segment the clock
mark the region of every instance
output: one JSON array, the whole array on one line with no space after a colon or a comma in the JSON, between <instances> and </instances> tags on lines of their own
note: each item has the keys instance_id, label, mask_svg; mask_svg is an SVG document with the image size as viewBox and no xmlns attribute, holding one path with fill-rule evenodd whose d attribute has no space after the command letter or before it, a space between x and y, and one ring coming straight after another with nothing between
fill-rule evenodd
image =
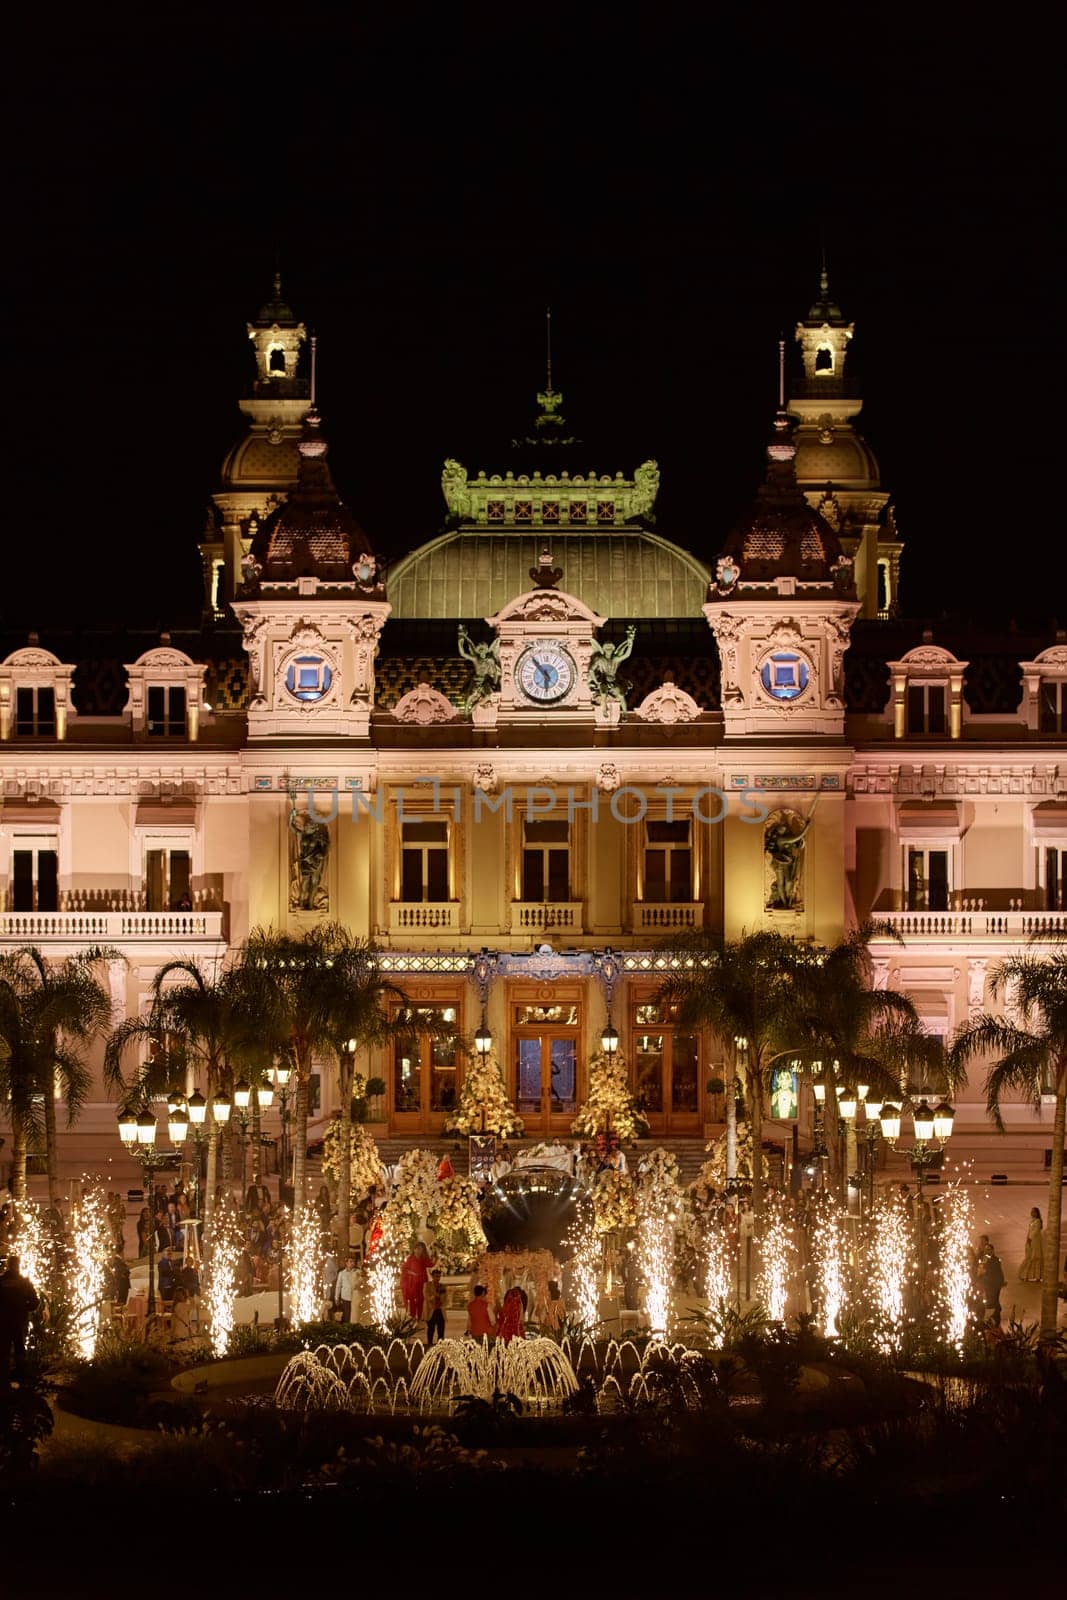
<instances>
[{"instance_id":1,"label":"clock","mask_svg":"<svg viewBox=\"0 0 1067 1600\"><path fill-rule=\"evenodd\" d=\"M515 670L515 682L520 693L533 704L547 705L560 701L569 693L576 681L576 669L573 657L555 640L544 640L531 643L518 660Z\"/></svg>"}]
</instances>

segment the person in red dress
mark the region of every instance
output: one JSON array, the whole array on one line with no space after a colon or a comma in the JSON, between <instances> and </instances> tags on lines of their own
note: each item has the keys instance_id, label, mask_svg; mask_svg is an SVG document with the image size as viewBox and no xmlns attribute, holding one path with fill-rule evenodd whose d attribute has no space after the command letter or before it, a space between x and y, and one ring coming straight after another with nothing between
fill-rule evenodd
<instances>
[{"instance_id":1,"label":"person in red dress","mask_svg":"<svg viewBox=\"0 0 1067 1600\"><path fill-rule=\"evenodd\" d=\"M451 1179L455 1176L453 1165L447 1153L441 1156L438 1168L437 1175L437 1181L442 1182Z\"/></svg>"},{"instance_id":2,"label":"person in red dress","mask_svg":"<svg viewBox=\"0 0 1067 1600\"><path fill-rule=\"evenodd\" d=\"M494 1338L495 1330L487 1296L486 1286L478 1284L474 1287L473 1298L467 1303L468 1323L467 1334L475 1339Z\"/></svg>"},{"instance_id":3,"label":"person in red dress","mask_svg":"<svg viewBox=\"0 0 1067 1600\"><path fill-rule=\"evenodd\" d=\"M403 1263L401 1275L401 1291L409 1317L421 1319L423 1312L424 1289L432 1266L425 1244L419 1241Z\"/></svg>"},{"instance_id":4,"label":"person in red dress","mask_svg":"<svg viewBox=\"0 0 1067 1600\"><path fill-rule=\"evenodd\" d=\"M521 1290L517 1286L508 1289L498 1315L496 1330L496 1336L506 1343L515 1337L524 1337L523 1307Z\"/></svg>"}]
</instances>

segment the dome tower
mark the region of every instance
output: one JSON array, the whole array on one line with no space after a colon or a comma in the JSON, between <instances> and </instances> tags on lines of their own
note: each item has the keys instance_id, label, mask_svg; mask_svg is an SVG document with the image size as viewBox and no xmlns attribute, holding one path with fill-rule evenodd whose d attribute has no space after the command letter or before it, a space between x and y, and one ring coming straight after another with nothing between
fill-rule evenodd
<instances>
[{"instance_id":1,"label":"dome tower","mask_svg":"<svg viewBox=\"0 0 1067 1600\"><path fill-rule=\"evenodd\" d=\"M309 382L301 370L302 351L308 332L284 298L280 273L275 271L271 296L260 308L256 318L247 324L247 335L253 346L255 369L239 406L249 426L225 459L201 542L206 615L223 616L241 581L241 562L251 547L259 527L295 485L298 474L298 449L302 425L310 404Z\"/></svg>"},{"instance_id":2,"label":"dome tower","mask_svg":"<svg viewBox=\"0 0 1067 1600\"><path fill-rule=\"evenodd\" d=\"M863 408L858 387L847 365L854 328L831 295L824 259L817 298L795 330L804 372L788 401L788 413L796 422L795 476L808 501L838 533L844 553L854 560L857 588L863 617L889 616L897 607L901 548L887 494L881 487L878 463L872 450L853 424Z\"/></svg>"}]
</instances>

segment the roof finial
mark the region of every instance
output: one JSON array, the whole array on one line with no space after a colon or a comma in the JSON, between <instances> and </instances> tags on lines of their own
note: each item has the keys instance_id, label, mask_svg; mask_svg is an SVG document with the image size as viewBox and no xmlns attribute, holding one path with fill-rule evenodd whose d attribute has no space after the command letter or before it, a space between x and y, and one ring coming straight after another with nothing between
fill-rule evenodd
<instances>
[{"instance_id":1,"label":"roof finial","mask_svg":"<svg viewBox=\"0 0 1067 1600\"><path fill-rule=\"evenodd\" d=\"M784 337L780 337L778 342L779 360L778 405L780 410L784 409L785 399L785 351L786 345Z\"/></svg>"},{"instance_id":2,"label":"roof finial","mask_svg":"<svg viewBox=\"0 0 1067 1600\"><path fill-rule=\"evenodd\" d=\"M310 366L310 404L313 409L316 403L316 371L317 349L317 335L312 334L310 338L311 361Z\"/></svg>"},{"instance_id":3,"label":"roof finial","mask_svg":"<svg viewBox=\"0 0 1067 1600\"><path fill-rule=\"evenodd\" d=\"M824 300L828 293L828 279L827 258L825 238L825 230L820 229L821 254L820 291Z\"/></svg>"},{"instance_id":4,"label":"roof finial","mask_svg":"<svg viewBox=\"0 0 1067 1600\"><path fill-rule=\"evenodd\" d=\"M552 383L552 359L551 336L551 309L549 305L546 309L546 391L549 395L553 392Z\"/></svg>"}]
</instances>

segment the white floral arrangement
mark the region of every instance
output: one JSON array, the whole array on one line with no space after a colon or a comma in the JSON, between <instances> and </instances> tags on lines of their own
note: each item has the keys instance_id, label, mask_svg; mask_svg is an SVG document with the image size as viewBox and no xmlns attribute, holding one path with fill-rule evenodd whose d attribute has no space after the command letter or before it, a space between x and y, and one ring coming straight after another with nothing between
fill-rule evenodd
<instances>
[{"instance_id":1,"label":"white floral arrangement","mask_svg":"<svg viewBox=\"0 0 1067 1600\"><path fill-rule=\"evenodd\" d=\"M592 1056L589 1066L589 1096L571 1125L575 1134L589 1138L611 1131L622 1141L631 1141L648 1132L648 1123L639 1111L629 1089L626 1059L616 1053L611 1054L601 1051Z\"/></svg>"},{"instance_id":2,"label":"white floral arrangement","mask_svg":"<svg viewBox=\"0 0 1067 1600\"><path fill-rule=\"evenodd\" d=\"M405 1152L397 1166L393 1192L388 1205L397 1234L405 1234L413 1240L427 1223L436 1206L438 1158L431 1152L416 1148Z\"/></svg>"},{"instance_id":3,"label":"white floral arrangement","mask_svg":"<svg viewBox=\"0 0 1067 1600\"><path fill-rule=\"evenodd\" d=\"M352 1203L357 1204L374 1190L382 1179L384 1171L376 1141L361 1124L351 1124L350 1130L351 1173L350 1188ZM335 1186L340 1180L340 1164L342 1133L342 1123L338 1117L330 1120L324 1136L322 1156L322 1171L325 1178Z\"/></svg>"},{"instance_id":4,"label":"white floral arrangement","mask_svg":"<svg viewBox=\"0 0 1067 1600\"><path fill-rule=\"evenodd\" d=\"M637 1220L635 1187L629 1175L612 1168L606 1168L596 1175L592 1187L592 1197L595 1231L601 1234L633 1228Z\"/></svg>"},{"instance_id":5,"label":"white floral arrangement","mask_svg":"<svg viewBox=\"0 0 1067 1600\"><path fill-rule=\"evenodd\" d=\"M436 1264L446 1271L465 1271L470 1269L487 1248L487 1238L482 1228L477 1187L469 1178L455 1176L437 1183L436 1207L432 1219L435 1234L433 1252Z\"/></svg>"},{"instance_id":6,"label":"white floral arrangement","mask_svg":"<svg viewBox=\"0 0 1067 1600\"><path fill-rule=\"evenodd\" d=\"M661 1147L657 1147L642 1157L638 1167L638 1184L642 1191L659 1196L666 1200L680 1199L681 1191L680 1171L676 1157L672 1153Z\"/></svg>"},{"instance_id":7,"label":"white floral arrangement","mask_svg":"<svg viewBox=\"0 0 1067 1600\"><path fill-rule=\"evenodd\" d=\"M446 1131L467 1135L483 1133L502 1138L522 1135L525 1125L510 1103L503 1074L494 1051L490 1051L484 1058L476 1057L469 1062L464 1073L459 1104L446 1125Z\"/></svg>"},{"instance_id":8,"label":"white floral arrangement","mask_svg":"<svg viewBox=\"0 0 1067 1600\"><path fill-rule=\"evenodd\" d=\"M703 1182L707 1189L720 1193L726 1190L727 1178L727 1136L725 1132L705 1147L711 1159L702 1166L697 1182ZM736 1125L736 1178L750 1183L752 1175L753 1153L753 1138L751 1124L739 1118Z\"/></svg>"}]
</instances>

